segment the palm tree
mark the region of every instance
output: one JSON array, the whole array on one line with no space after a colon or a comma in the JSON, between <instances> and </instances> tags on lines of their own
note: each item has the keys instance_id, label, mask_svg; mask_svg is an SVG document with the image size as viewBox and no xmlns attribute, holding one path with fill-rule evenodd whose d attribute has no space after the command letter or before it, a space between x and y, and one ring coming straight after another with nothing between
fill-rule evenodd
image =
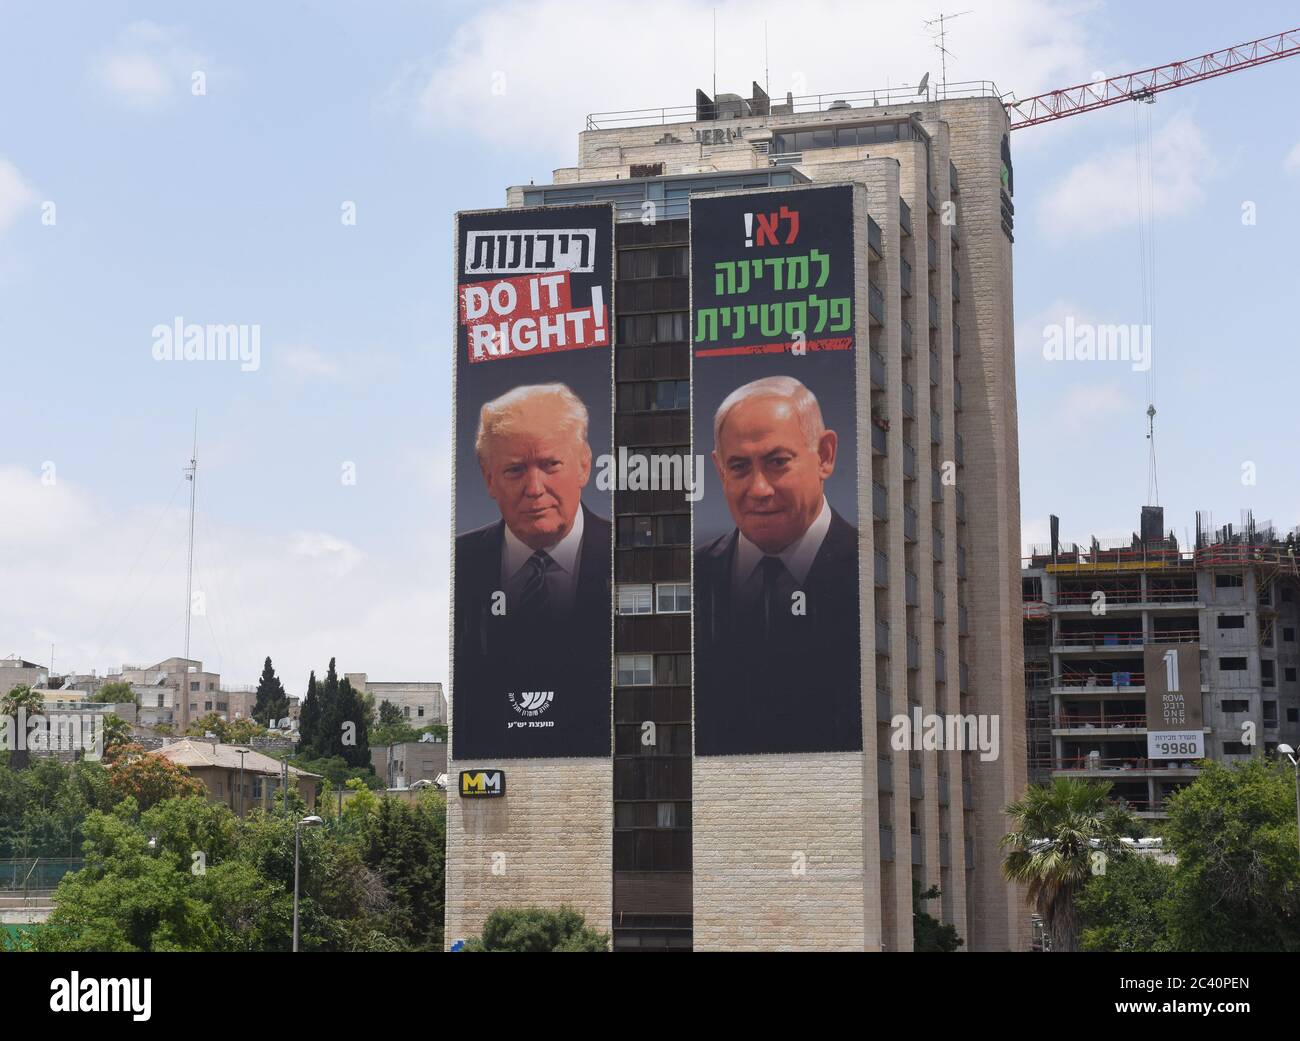
<instances>
[{"instance_id":1,"label":"palm tree","mask_svg":"<svg viewBox=\"0 0 1300 1041\"><path fill-rule=\"evenodd\" d=\"M1078 951L1082 927L1075 899L1092 874L1103 872L1106 861L1128 855L1121 839L1132 831L1136 822L1128 810L1109 800L1111 784L1059 777L1048 786L1030 786L1020 800L1009 805L1005 812L1012 818L1013 830L1001 838L1001 845L1006 851L1002 872L1008 881L1027 884L1027 901L1041 915L1054 951Z\"/></svg>"},{"instance_id":2,"label":"palm tree","mask_svg":"<svg viewBox=\"0 0 1300 1041\"><path fill-rule=\"evenodd\" d=\"M18 715L21 708L26 710L26 718L41 714L43 710L44 700L42 695L32 689L26 684L20 684L9 691L0 701L0 715L8 717L8 730L10 749L10 767L15 770L27 769L30 754L25 745L26 735L23 735L23 748L18 748L19 740L18 728L20 724Z\"/></svg>"}]
</instances>

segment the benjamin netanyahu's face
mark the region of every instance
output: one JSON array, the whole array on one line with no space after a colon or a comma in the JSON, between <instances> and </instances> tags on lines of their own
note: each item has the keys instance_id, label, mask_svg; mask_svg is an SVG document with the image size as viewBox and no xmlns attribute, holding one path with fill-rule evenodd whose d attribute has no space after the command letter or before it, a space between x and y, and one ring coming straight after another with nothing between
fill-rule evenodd
<instances>
[{"instance_id":1,"label":"benjamin netanyahu's face","mask_svg":"<svg viewBox=\"0 0 1300 1041\"><path fill-rule=\"evenodd\" d=\"M724 421L713 457L718 470L730 512L739 530L765 553L780 553L803 534L816 518L822 501L824 481L833 473L837 441L834 431L824 431L816 446L810 446L791 403L782 396L749 397L733 407Z\"/></svg>"},{"instance_id":2,"label":"benjamin netanyahu's face","mask_svg":"<svg viewBox=\"0 0 1300 1041\"><path fill-rule=\"evenodd\" d=\"M590 446L568 426L557 424L555 400L528 401L518 405L512 432L489 438L481 465L489 494L498 506L505 523L520 540L534 550L551 548L569 533L581 503L581 491L589 479L592 459Z\"/></svg>"}]
</instances>

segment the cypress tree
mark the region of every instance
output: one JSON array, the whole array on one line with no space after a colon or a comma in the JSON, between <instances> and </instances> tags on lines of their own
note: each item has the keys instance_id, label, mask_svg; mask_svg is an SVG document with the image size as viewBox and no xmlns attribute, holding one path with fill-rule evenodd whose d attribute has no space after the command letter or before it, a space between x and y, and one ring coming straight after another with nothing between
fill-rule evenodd
<instances>
[{"instance_id":1,"label":"cypress tree","mask_svg":"<svg viewBox=\"0 0 1300 1041\"><path fill-rule=\"evenodd\" d=\"M313 670L310 675L306 696L300 713L298 753L315 757L321 718L321 705L318 684Z\"/></svg>"},{"instance_id":2,"label":"cypress tree","mask_svg":"<svg viewBox=\"0 0 1300 1041\"><path fill-rule=\"evenodd\" d=\"M279 720L289 715L289 699L274 670L271 659L269 655L265 660L257 691L256 702L252 713L255 720L263 726L271 727Z\"/></svg>"}]
</instances>

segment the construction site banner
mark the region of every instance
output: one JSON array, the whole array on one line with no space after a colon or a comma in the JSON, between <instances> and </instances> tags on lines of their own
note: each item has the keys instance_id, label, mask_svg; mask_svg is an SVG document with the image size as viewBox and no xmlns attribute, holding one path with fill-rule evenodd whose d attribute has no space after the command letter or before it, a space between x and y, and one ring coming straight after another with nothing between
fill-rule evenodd
<instances>
[{"instance_id":1,"label":"construction site banner","mask_svg":"<svg viewBox=\"0 0 1300 1041\"><path fill-rule=\"evenodd\" d=\"M1204 757L1204 732L1199 651L1198 644L1178 643L1155 643L1144 646L1148 759L1198 759Z\"/></svg>"},{"instance_id":2,"label":"construction site banner","mask_svg":"<svg viewBox=\"0 0 1300 1041\"><path fill-rule=\"evenodd\" d=\"M711 455L719 484L708 485L693 506L695 754L700 755L857 751L862 749L860 682L854 227L852 187L839 185L691 198L691 241L693 452Z\"/></svg>"},{"instance_id":3,"label":"construction site banner","mask_svg":"<svg viewBox=\"0 0 1300 1041\"><path fill-rule=\"evenodd\" d=\"M455 760L609 756L611 751L612 492L596 488L595 461L612 453L613 404L612 383L613 207L609 204L458 213L456 224L456 346L454 368L454 552L451 750Z\"/></svg>"}]
</instances>

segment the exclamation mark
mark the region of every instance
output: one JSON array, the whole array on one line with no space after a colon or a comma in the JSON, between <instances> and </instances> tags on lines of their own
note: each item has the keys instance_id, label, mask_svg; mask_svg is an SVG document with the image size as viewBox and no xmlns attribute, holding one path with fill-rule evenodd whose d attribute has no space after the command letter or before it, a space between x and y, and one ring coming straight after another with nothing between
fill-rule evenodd
<instances>
[{"instance_id":1,"label":"exclamation mark","mask_svg":"<svg viewBox=\"0 0 1300 1041\"><path fill-rule=\"evenodd\" d=\"M593 344L609 343L606 331L605 310L603 299L603 286L593 286L592 291L593 337Z\"/></svg>"},{"instance_id":2,"label":"exclamation mark","mask_svg":"<svg viewBox=\"0 0 1300 1041\"><path fill-rule=\"evenodd\" d=\"M743 214L746 230L746 234L745 245L747 248L752 247L753 243L752 238L753 212L747 212Z\"/></svg>"}]
</instances>

